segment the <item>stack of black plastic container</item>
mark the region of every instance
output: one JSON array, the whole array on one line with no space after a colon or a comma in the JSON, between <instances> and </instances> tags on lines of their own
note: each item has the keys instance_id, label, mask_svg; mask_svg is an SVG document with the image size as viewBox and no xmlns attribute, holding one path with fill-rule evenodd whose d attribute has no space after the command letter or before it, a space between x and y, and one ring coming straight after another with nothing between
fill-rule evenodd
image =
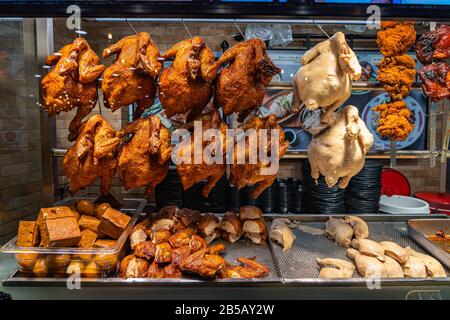
<instances>
[{"instance_id":1,"label":"stack of black plastic container","mask_svg":"<svg viewBox=\"0 0 450 320\"><path fill-rule=\"evenodd\" d=\"M308 213L319 214L341 214L346 212L344 201L345 199L345 190L340 188L336 185L332 187L328 187L323 176L320 176L317 182L312 179L309 161L303 161L303 181L306 191L306 205Z\"/></svg>"},{"instance_id":2,"label":"stack of black plastic container","mask_svg":"<svg viewBox=\"0 0 450 320\"><path fill-rule=\"evenodd\" d=\"M381 195L381 176L383 164L372 160L367 160L362 170L355 176L351 180L345 192L345 202L347 213L377 213L379 210L379 202Z\"/></svg>"}]
</instances>

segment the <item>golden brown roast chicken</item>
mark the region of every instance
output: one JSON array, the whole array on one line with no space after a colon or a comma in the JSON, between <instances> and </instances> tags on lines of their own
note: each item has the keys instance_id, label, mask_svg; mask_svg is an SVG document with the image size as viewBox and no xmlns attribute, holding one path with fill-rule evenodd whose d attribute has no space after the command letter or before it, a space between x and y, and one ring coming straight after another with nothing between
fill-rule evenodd
<instances>
[{"instance_id":1,"label":"golden brown roast chicken","mask_svg":"<svg viewBox=\"0 0 450 320\"><path fill-rule=\"evenodd\" d=\"M210 113L202 115L199 119L202 125L201 135L210 129L217 129L221 137L213 136L208 142L208 139L202 139L202 143L195 144L195 134L192 134L189 141L183 141L174 149L177 159L177 170L184 190L203 180L208 180L202 191L202 195L206 197L225 172L226 166L224 158L226 151L226 143L225 145L227 127L226 123L222 121L218 112L214 111ZM205 148L208 148L209 152L204 153L210 155L209 159L205 159L203 156Z\"/></svg>"},{"instance_id":2,"label":"golden brown roast chicken","mask_svg":"<svg viewBox=\"0 0 450 320\"><path fill-rule=\"evenodd\" d=\"M223 69L218 77L216 86L215 95L216 103L222 106L225 116L235 112L243 112L239 119L244 120L246 115L253 110L259 107L263 101L265 92L265 88L271 81L273 76L281 72L281 70L275 66L267 54L265 43L259 39L250 39L236 45L224 52L214 65L215 69L228 62L231 63Z\"/></svg>"},{"instance_id":3,"label":"golden brown roast chicken","mask_svg":"<svg viewBox=\"0 0 450 320\"><path fill-rule=\"evenodd\" d=\"M168 161L171 155L170 136L170 132L161 122L159 116L150 116L150 117L138 119L126 126L117 133L118 138L131 134L131 139L121 147L118 158L118 172L121 180L126 190L136 187L147 186L146 191L147 195L152 194L156 185L160 183L167 175L169 167Z\"/></svg>"},{"instance_id":4,"label":"golden brown roast chicken","mask_svg":"<svg viewBox=\"0 0 450 320\"><path fill-rule=\"evenodd\" d=\"M49 56L46 61L46 65L56 65L43 79L41 85L42 85L43 109L47 111L49 116L56 115L63 111L69 111L77 107L77 112L69 127L70 133L76 133L84 117L90 113L97 103L98 96L96 80L102 73L105 67L101 65L98 57L90 47L87 41L82 38L77 38L70 44L65 46L56 53Z\"/></svg>"},{"instance_id":5,"label":"golden brown roast chicken","mask_svg":"<svg viewBox=\"0 0 450 320\"><path fill-rule=\"evenodd\" d=\"M342 32L337 32L329 39L321 42L308 51L302 56L301 61L302 66L295 76L293 81L294 91L292 106L293 111L298 111L301 107L302 103L310 110L321 108L325 110L320 122L330 125L333 119L332 114L351 96L352 81L360 78L362 70L356 55L349 46L346 41L345 36Z\"/></svg>"},{"instance_id":6,"label":"golden brown roast chicken","mask_svg":"<svg viewBox=\"0 0 450 320\"><path fill-rule=\"evenodd\" d=\"M374 139L372 134L368 130L365 124L358 116L358 110L355 106L349 105L337 113L333 115L333 125L324 131L314 136L308 148L308 158L311 165L311 175L313 179L317 180L321 173L324 177L329 188L338 183L340 188L346 188L351 178L357 174L364 167L365 156L372 144Z\"/></svg>"},{"instance_id":7,"label":"golden brown roast chicken","mask_svg":"<svg viewBox=\"0 0 450 320\"><path fill-rule=\"evenodd\" d=\"M192 254L181 262L179 266L181 270L187 272L194 273L206 278L213 278L218 271L225 265L225 260L220 256L213 252L209 248L205 248L198 251Z\"/></svg>"},{"instance_id":8,"label":"golden brown roast chicken","mask_svg":"<svg viewBox=\"0 0 450 320\"><path fill-rule=\"evenodd\" d=\"M75 143L68 151L65 156L63 162L65 173L70 182L70 186L73 193L94 183L97 178L101 178L101 193L106 194L110 188L112 178L116 170L117 164L115 156L115 150L121 140L116 136L116 132L112 126L100 115L94 115L82 124L79 129L79 133Z\"/></svg>"},{"instance_id":9,"label":"golden brown roast chicken","mask_svg":"<svg viewBox=\"0 0 450 320\"><path fill-rule=\"evenodd\" d=\"M215 78L217 71L212 69L214 61L214 54L201 37L195 37L179 42L165 52L162 56L165 59L175 57L172 65L164 70L161 74L159 80L159 98L167 116L169 118L177 114L183 114L189 112L188 116L188 120L192 120L199 115L210 100L212 95L212 86L211 81Z\"/></svg>"},{"instance_id":10,"label":"golden brown roast chicken","mask_svg":"<svg viewBox=\"0 0 450 320\"><path fill-rule=\"evenodd\" d=\"M137 102L137 109L135 110L134 119L138 118L144 110L152 106L157 91L155 81L163 66L159 59L159 50L152 40L149 34L145 32L141 32L137 34L125 37L103 51L103 59L112 55L117 55L115 62L105 70L103 77L102 88L103 93L106 99L105 105L113 111Z\"/></svg>"},{"instance_id":11,"label":"golden brown roast chicken","mask_svg":"<svg viewBox=\"0 0 450 320\"><path fill-rule=\"evenodd\" d=\"M285 141L284 133L282 129L278 124L275 115L270 115L264 118L260 118L256 117L246 122L239 127L245 131L253 129L258 134L261 129L267 129L267 135L262 135L267 139L260 142L258 137L258 144L245 135L245 143L236 142L234 146L234 158L230 170L230 183L240 189L245 186L254 184L256 188L252 191L251 196L256 199L267 187L272 185L278 173L278 160L283 157L289 145L289 141ZM253 149L258 157L257 161L252 161L251 152ZM277 136L272 136L272 130L277 130L278 136L278 141L272 141L272 139L277 139ZM261 153L267 158L271 157L271 162L261 159ZM245 146L244 153L240 146ZM263 145L264 150L258 150ZM245 163L241 162L245 159Z\"/></svg>"}]
</instances>

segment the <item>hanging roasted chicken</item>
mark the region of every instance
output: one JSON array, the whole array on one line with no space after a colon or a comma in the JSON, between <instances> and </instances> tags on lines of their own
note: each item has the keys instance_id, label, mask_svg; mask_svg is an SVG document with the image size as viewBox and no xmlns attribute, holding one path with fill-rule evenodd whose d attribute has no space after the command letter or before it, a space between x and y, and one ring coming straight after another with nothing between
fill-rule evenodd
<instances>
[{"instance_id":1,"label":"hanging roasted chicken","mask_svg":"<svg viewBox=\"0 0 450 320\"><path fill-rule=\"evenodd\" d=\"M65 173L70 183L70 188L74 194L79 190L89 186L94 183L97 178L101 178L101 193L106 194L110 188L112 179L117 167L117 162L115 156L115 151L120 141L113 127L100 115L94 115L82 124L79 129L79 133L73 146L69 148L64 158L63 163Z\"/></svg>"},{"instance_id":2,"label":"hanging roasted chicken","mask_svg":"<svg viewBox=\"0 0 450 320\"><path fill-rule=\"evenodd\" d=\"M323 108L326 113L322 116L321 123L330 124L333 118L331 114L344 103L351 96L352 81L360 78L362 69L356 56L346 42L345 35L341 32L336 32L331 38L320 43L305 53L301 60L302 66L294 77L294 94L292 106L292 110L299 110L303 101L307 109L312 110Z\"/></svg>"},{"instance_id":3,"label":"hanging roasted chicken","mask_svg":"<svg viewBox=\"0 0 450 320\"><path fill-rule=\"evenodd\" d=\"M165 52L162 56L165 60L174 57L172 65L164 70L159 79L159 98L162 105L168 118L170 118L177 114L184 114L189 112L188 117L188 121L193 119L200 115L212 96L212 81L217 74L216 70L211 69L214 62L214 54L201 37L195 37L179 42Z\"/></svg>"},{"instance_id":4,"label":"hanging roasted chicken","mask_svg":"<svg viewBox=\"0 0 450 320\"><path fill-rule=\"evenodd\" d=\"M69 125L69 132L76 133L84 117L90 113L97 103L98 95L96 80L100 77L105 67L101 65L98 57L90 47L87 41L82 38L77 38L70 44L65 46L56 53L49 56L46 61L46 65L56 65L42 80L42 84L43 109L47 111L49 116L56 115L63 111L69 111L77 107L77 112L74 118Z\"/></svg>"},{"instance_id":5,"label":"hanging roasted chicken","mask_svg":"<svg viewBox=\"0 0 450 320\"><path fill-rule=\"evenodd\" d=\"M202 127L201 133L193 133L186 144L182 142L174 150L179 162L184 158L191 163L177 163L177 170L184 190L203 180L208 180L202 191L202 196L207 197L211 190L224 174L226 169L225 159L226 147L226 133L227 127L226 123L222 121L218 112L214 111L200 117L199 121L201 121ZM201 143L196 144L195 134L199 134L203 135L208 129L217 129L220 136L211 137L210 142L206 139L202 139ZM203 157L204 153L210 157L208 160ZM208 148L209 152L204 152L205 148Z\"/></svg>"},{"instance_id":6,"label":"hanging roasted chicken","mask_svg":"<svg viewBox=\"0 0 450 320\"><path fill-rule=\"evenodd\" d=\"M152 40L149 34L145 32L141 32L137 34L125 37L103 51L103 59L112 55L118 56L111 66L107 67L103 75L102 90L105 97L105 105L113 111L117 110L122 107L137 103L137 108L134 114L135 119L141 116L144 110L152 106L154 101L157 89L155 81L163 66L159 59L159 50Z\"/></svg>"},{"instance_id":7,"label":"hanging roasted chicken","mask_svg":"<svg viewBox=\"0 0 450 320\"><path fill-rule=\"evenodd\" d=\"M240 119L244 120L246 115L260 106L263 100L265 92L265 88L270 82L274 76L282 71L274 65L267 53L265 43L259 39L250 39L236 45L224 52L214 65L215 70L225 63L230 62L230 64L223 69L217 79L215 94L216 103L222 107L225 115L228 115L234 112L242 112Z\"/></svg>"},{"instance_id":8,"label":"hanging roasted chicken","mask_svg":"<svg viewBox=\"0 0 450 320\"><path fill-rule=\"evenodd\" d=\"M311 167L311 175L313 179L317 180L321 173L325 178L327 185L331 187L338 183L340 188L346 188L351 178L357 174L364 167L365 157L373 142L373 136L368 130L365 124L358 116L358 109L352 105L348 105L338 113L333 115L333 125L317 135L314 136L308 148L308 157Z\"/></svg>"},{"instance_id":9,"label":"hanging roasted chicken","mask_svg":"<svg viewBox=\"0 0 450 320\"><path fill-rule=\"evenodd\" d=\"M283 157L287 150L289 142L285 140L283 129L278 124L275 115L270 115L264 118L255 117L240 126L244 131L251 130L255 130L258 137L256 141L247 136L241 139L245 139L244 143L236 142L234 146L234 158L230 170L230 183L240 189L245 186L254 185L255 187L251 194L252 198L258 198L261 193L268 187L272 185L278 174L278 168L277 166L275 172L270 172L269 168L273 165L278 165L278 160ZM267 129L267 135L263 141L259 139L265 135L259 136L261 129ZM259 158L252 161L251 151ZM278 136L278 141L271 141L276 138L276 136L271 136L276 132ZM260 159L262 154L268 159ZM277 152L278 158L272 153ZM243 146L245 146L245 150L241 151ZM264 150L258 150L262 146Z\"/></svg>"},{"instance_id":10,"label":"hanging roasted chicken","mask_svg":"<svg viewBox=\"0 0 450 320\"><path fill-rule=\"evenodd\" d=\"M141 118L129 124L118 132L117 136L121 138L129 134L132 135L129 141L121 147L118 158L118 172L121 180L126 190L136 187L146 186L146 194L149 195L153 193L155 187L166 177L169 167L168 161L171 155L170 136L170 132L161 122L159 116L152 116L145 118Z\"/></svg>"}]
</instances>

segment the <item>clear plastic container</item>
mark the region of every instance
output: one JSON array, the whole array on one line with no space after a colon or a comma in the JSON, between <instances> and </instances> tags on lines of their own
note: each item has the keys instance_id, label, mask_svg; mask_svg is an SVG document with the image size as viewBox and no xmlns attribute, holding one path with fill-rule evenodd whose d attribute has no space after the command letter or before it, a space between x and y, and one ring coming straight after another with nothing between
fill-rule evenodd
<instances>
[{"instance_id":1,"label":"clear plastic container","mask_svg":"<svg viewBox=\"0 0 450 320\"><path fill-rule=\"evenodd\" d=\"M111 247L103 248L74 248L66 247L62 248L22 247L16 246L17 236L12 239L1 248L1 252L10 254L14 254L20 271L24 276L45 278L60 277L67 277L75 273L79 273L81 277L91 278L95 278L112 276L117 269L118 264L126 252L125 244L130 234L132 229L147 203L145 199L129 199L124 199L124 204L119 210L131 217L131 221L121 235ZM77 200L88 198L71 198L55 204L55 206L60 206L64 205L69 206Z\"/></svg>"}]
</instances>

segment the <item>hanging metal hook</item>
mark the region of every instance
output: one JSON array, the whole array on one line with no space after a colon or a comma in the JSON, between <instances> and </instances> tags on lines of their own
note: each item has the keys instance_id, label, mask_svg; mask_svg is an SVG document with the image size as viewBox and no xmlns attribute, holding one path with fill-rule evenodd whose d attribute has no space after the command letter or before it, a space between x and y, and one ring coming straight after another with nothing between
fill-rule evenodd
<instances>
[{"instance_id":1,"label":"hanging metal hook","mask_svg":"<svg viewBox=\"0 0 450 320\"><path fill-rule=\"evenodd\" d=\"M234 25L237 29L245 41L245 36L244 34L237 23L236 24L236 20L234 18L233 23Z\"/></svg>"},{"instance_id":2,"label":"hanging metal hook","mask_svg":"<svg viewBox=\"0 0 450 320\"><path fill-rule=\"evenodd\" d=\"M181 19L181 21L190 38L192 39L193 38L187 26L184 21L184 19Z\"/></svg>"},{"instance_id":3,"label":"hanging metal hook","mask_svg":"<svg viewBox=\"0 0 450 320\"><path fill-rule=\"evenodd\" d=\"M331 39L329 38L331 38L328 34L322 27L321 25L317 24L315 20L312 20L315 25L320 29L323 34L327 36L327 38Z\"/></svg>"},{"instance_id":4,"label":"hanging metal hook","mask_svg":"<svg viewBox=\"0 0 450 320\"><path fill-rule=\"evenodd\" d=\"M138 32L136 30L129 21L128 18L125 18L126 21L129 26L133 31L136 35Z\"/></svg>"}]
</instances>

